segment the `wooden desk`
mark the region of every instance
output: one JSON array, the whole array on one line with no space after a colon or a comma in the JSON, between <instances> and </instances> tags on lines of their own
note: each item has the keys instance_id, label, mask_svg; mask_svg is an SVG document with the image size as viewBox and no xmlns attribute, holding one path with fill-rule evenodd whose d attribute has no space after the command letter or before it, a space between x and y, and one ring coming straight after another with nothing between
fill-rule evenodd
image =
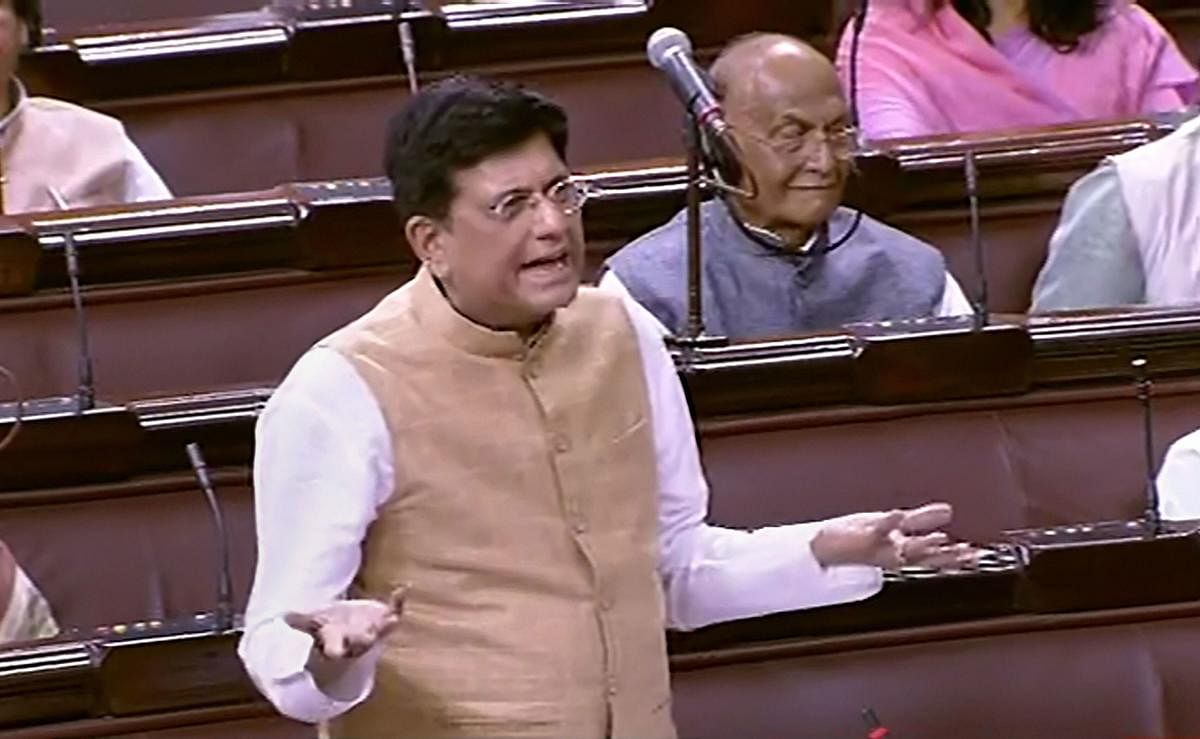
<instances>
[{"instance_id":1,"label":"wooden desk","mask_svg":"<svg viewBox=\"0 0 1200 739\"><path fill-rule=\"evenodd\" d=\"M218 633L138 621L50 642L0 650L0 732L11 739L117 736L192 737L248 736L295 739L316 737L315 728L283 719L254 691L235 651L240 632Z\"/></svg>"}]
</instances>

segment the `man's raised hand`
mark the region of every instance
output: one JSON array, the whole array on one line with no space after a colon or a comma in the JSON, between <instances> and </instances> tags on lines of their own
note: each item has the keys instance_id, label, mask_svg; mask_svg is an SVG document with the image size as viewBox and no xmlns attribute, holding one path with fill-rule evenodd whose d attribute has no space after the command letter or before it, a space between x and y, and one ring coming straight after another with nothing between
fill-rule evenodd
<instances>
[{"instance_id":1,"label":"man's raised hand","mask_svg":"<svg viewBox=\"0 0 1200 739\"><path fill-rule=\"evenodd\" d=\"M398 626L408 588L402 585L393 591L386 602L370 599L343 600L322 609L309 613L292 612L285 615L284 620L288 625L313 637L315 652L329 660L353 659L364 654Z\"/></svg>"}]
</instances>

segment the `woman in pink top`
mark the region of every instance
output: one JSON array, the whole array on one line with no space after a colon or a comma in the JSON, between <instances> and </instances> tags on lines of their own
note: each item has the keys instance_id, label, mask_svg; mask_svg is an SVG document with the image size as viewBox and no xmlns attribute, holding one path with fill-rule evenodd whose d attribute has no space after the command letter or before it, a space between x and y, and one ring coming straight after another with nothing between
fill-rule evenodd
<instances>
[{"instance_id":1,"label":"woman in pink top","mask_svg":"<svg viewBox=\"0 0 1200 739\"><path fill-rule=\"evenodd\" d=\"M871 0L858 49L858 96L861 126L868 141L949 133L1044 126L1093 119L1111 119L1179 109L1198 100L1198 74L1154 16L1129 0ZM848 95L851 89L852 21L847 27L839 47L838 66Z\"/></svg>"}]
</instances>

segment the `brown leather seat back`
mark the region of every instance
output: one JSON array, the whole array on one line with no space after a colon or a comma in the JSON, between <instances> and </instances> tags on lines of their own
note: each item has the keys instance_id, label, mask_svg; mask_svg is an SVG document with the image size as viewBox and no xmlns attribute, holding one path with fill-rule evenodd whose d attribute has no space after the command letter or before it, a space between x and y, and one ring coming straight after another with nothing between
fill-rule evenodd
<instances>
[{"instance_id":1,"label":"brown leather seat back","mask_svg":"<svg viewBox=\"0 0 1200 739\"><path fill-rule=\"evenodd\" d=\"M118 495L119 486L98 486L94 491L59 492L59 498L68 502L38 504L30 499L24 505L0 507L0 535L52 606L60 626L80 628L112 623L188 617L200 611L212 611L216 605L217 561L217 532L202 494L184 474L168 484L141 486L142 494ZM239 611L244 608L256 555L252 494L248 485L217 485L230 541L230 555L235 605ZM137 490L136 486L126 486L126 492Z\"/></svg>"},{"instance_id":2,"label":"brown leather seat back","mask_svg":"<svg viewBox=\"0 0 1200 739\"><path fill-rule=\"evenodd\" d=\"M1031 303L1034 283L1045 261L1050 239L1058 222L1061 206L1060 200L1023 203L1020 207L985 208L981 215L981 236L989 285L989 308L992 313L1026 313ZM968 298L974 298L979 290L975 258L969 224L969 212L964 208L959 210L919 211L897 214L889 223L937 247L946 259L948 268L958 281Z\"/></svg>"},{"instance_id":3,"label":"brown leather seat back","mask_svg":"<svg viewBox=\"0 0 1200 739\"><path fill-rule=\"evenodd\" d=\"M789 422L753 427L714 427L702 434L704 461L712 489L711 520L724 525L750 527L821 518L864 510L883 510L938 500L950 501L956 507L955 534L979 542L991 542L1007 528L1135 517L1142 511L1144 474L1140 410L1133 397L1080 398L1069 395L1004 403L967 404L915 414L902 408L852 414L835 410L796 414ZM1160 454L1172 440L1200 426L1200 385L1186 385L1156 400L1155 426Z\"/></svg>"}]
</instances>

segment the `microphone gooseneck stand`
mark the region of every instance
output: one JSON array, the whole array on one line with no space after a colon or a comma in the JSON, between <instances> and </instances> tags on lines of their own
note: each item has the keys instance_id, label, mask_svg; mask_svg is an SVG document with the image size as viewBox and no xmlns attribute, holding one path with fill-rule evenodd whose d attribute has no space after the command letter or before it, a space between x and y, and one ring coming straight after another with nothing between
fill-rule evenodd
<instances>
[{"instance_id":1,"label":"microphone gooseneck stand","mask_svg":"<svg viewBox=\"0 0 1200 739\"><path fill-rule=\"evenodd\" d=\"M75 414L80 415L95 408L95 391L93 365L90 350L88 325L80 283L80 268L74 226L64 223L61 234L66 268L73 305L78 345L77 389L75 395ZM53 187L48 187L48 192L57 207L61 210L69 210L69 205L60 191Z\"/></svg>"},{"instance_id":2,"label":"microphone gooseneck stand","mask_svg":"<svg viewBox=\"0 0 1200 739\"><path fill-rule=\"evenodd\" d=\"M700 127L694 116L688 115L686 127L687 165L686 216L687 259L687 314L684 336L673 335L668 338L668 343L680 351L681 369L686 372L694 366L697 350L728 345L727 337L707 335L703 317L703 278L701 204L705 195L717 188L717 183L705 174Z\"/></svg>"},{"instance_id":3,"label":"microphone gooseneck stand","mask_svg":"<svg viewBox=\"0 0 1200 739\"><path fill-rule=\"evenodd\" d=\"M223 633L232 629L234 625L232 587L228 536L220 506L205 461L198 443L193 442L186 445L186 452L196 480L209 506L217 536L218 555L217 570L217 604L214 627L217 632Z\"/></svg>"},{"instance_id":4,"label":"microphone gooseneck stand","mask_svg":"<svg viewBox=\"0 0 1200 739\"><path fill-rule=\"evenodd\" d=\"M1159 494L1156 477L1155 450L1153 430L1152 383L1148 374L1148 363L1145 357L1139 355L1131 363L1137 389L1137 397L1142 410L1143 430L1143 446L1146 478L1145 485L1146 504L1144 519L1152 535L1156 536L1164 532L1159 502Z\"/></svg>"},{"instance_id":5,"label":"microphone gooseneck stand","mask_svg":"<svg viewBox=\"0 0 1200 739\"><path fill-rule=\"evenodd\" d=\"M989 325L989 294L985 252L983 244L978 185L978 171L974 149L968 149L964 155L964 180L967 192L969 209L969 220L971 244L977 287L977 298L972 301L973 325L974 330L981 331Z\"/></svg>"}]
</instances>

